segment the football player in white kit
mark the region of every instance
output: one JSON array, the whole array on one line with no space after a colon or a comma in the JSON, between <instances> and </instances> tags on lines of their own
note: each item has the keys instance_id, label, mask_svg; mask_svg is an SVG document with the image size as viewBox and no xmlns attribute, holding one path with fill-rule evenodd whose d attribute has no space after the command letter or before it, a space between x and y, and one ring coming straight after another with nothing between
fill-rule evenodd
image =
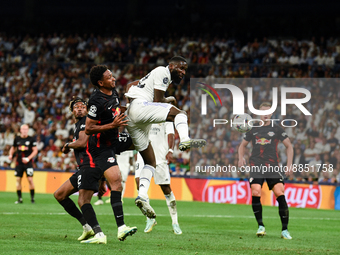
<instances>
[{"instance_id":1,"label":"football player in white kit","mask_svg":"<svg viewBox=\"0 0 340 255\"><path fill-rule=\"evenodd\" d=\"M155 149L156 165L154 176L155 184L159 185L163 191L170 214L172 221L172 225L174 233L178 235L183 233L180 228L178 222L177 210L175 197L171 189L170 184L170 173L169 169L168 162L172 157L174 145L174 128L172 122L164 122L166 123L152 124L151 128L149 132L149 138L152 144ZM144 163L143 159L139 153L138 154L136 164L135 177L137 188L139 185L139 181L141 169L144 167ZM147 233L152 231L152 229L157 223L155 219L147 217L146 229L143 231Z\"/></svg>"},{"instance_id":2,"label":"football player in white kit","mask_svg":"<svg viewBox=\"0 0 340 255\"><path fill-rule=\"evenodd\" d=\"M175 56L170 61L167 67L160 66L154 69L144 77L138 81L128 84L127 89L126 97L129 102L127 109L127 119L129 120L127 129L130 134L136 149L141 155L145 164L140 174L140 178L139 191L135 203L140 209L144 215L151 218L155 218L156 214L148 202L148 191L151 179L155 171L156 163L154 152L149 140L148 134L150 129L151 124L160 123L167 121L174 122L176 130L178 131L180 138L179 150L184 151L193 147L201 147L205 145L206 141L202 139L191 139L189 136L187 113L170 104L172 102L177 102L173 96L168 97L164 97L165 92L171 83L179 84L184 77L188 66L186 61L183 57Z\"/></svg>"}]
</instances>

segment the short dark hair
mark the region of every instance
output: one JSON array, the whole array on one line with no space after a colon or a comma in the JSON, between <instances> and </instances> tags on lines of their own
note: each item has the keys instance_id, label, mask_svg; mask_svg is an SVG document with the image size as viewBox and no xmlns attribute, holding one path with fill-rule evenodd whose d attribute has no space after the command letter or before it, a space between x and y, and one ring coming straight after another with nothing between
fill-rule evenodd
<instances>
[{"instance_id":1,"label":"short dark hair","mask_svg":"<svg viewBox=\"0 0 340 255\"><path fill-rule=\"evenodd\" d=\"M88 107L88 106L87 102L83 99L79 97L72 97L74 98L70 101L69 108L70 112L74 111L73 110L73 108L76 103L81 102L87 107Z\"/></svg>"},{"instance_id":2,"label":"short dark hair","mask_svg":"<svg viewBox=\"0 0 340 255\"><path fill-rule=\"evenodd\" d=\"M92 67L89 74L90 74L90 79L92 84L98 87L99 87L98 81L102 79L103 75L103 73L109 68L105 65L97 65Z\"/></svg>"},{"instance_id":3,"label":"short dark hair","mask_svg":"<svg viewBox=\"0 0 340 255\"><path fill-rule=\"evenodd\" d=\"M175 56L171 58L169 62L170 63L177 63L183 61L181 62L186 62L187 64L187 61L184 57L180 56Z\"/></svg>"}]
</instances>

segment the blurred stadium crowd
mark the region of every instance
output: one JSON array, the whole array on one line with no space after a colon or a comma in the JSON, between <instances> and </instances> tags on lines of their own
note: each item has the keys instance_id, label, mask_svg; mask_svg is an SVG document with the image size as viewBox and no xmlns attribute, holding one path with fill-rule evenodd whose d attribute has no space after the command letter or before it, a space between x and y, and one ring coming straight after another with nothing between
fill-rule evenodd
<instances>
[{"instance_id":1,"label":"blurred stadium crowd","mask_svg":"<svg viewBox=\"0 0 340 255\"><path fill-rule=\"evenodd\" d=\"M123 95L127 83L142 77L156 66L167 64L167 60L176 55L182 55L188 60L189 66L185 80L178 86L170 85L167 94L176 96L179 108L190 111L190 78L199 78L208 83L220 78L338 78L340 73L340 40L333 38L313 38L306 40L269 38L255 39L249 42L241 42L233 38L201 38L171 35L167 38L142 38L130 36L124 37L118 34L110 37L96 36L92 34L76 35L66 35L60 34L18 37L0 33L0 166L14 166L7 159L9 148L22 123L30 124L30 135L37 138L39 153L35 161L35 168L46 169L50 168L67 171L76 169L74 154L63 155L60 150L64 143L72 139L74 121L67 106L74 95L88 99L94 87L90 83L88 74L91 67L96 64L107 64L116 78L116 86L124 106L125 102ZM334 172L317 176L317 172L294 177L298 179L315 179L319 177L322 182L340 182L340 154L339 150L340 130L339 124L340 106L340 86L325 83L322 87L317 84L311 86L313 113L312 118L300 119L298 128L287 130L295 148L295 161L317 164L317 162L334 165ZM214 137L202 154L193 158L195 164L207 164L237 165L237 147L242 137L238 134L218 129L214 130L208 125L202 125L195 135L207 138ZM171 165L175 174L198 174L193 168L189 170L190 157L188 152L181 153L176 147ZM270 100L267 87L264 91L259 86L258 93L258 101ZM230 177L247 177L228 173L205 173L211 176ZM285 162L284 148L280 148L281 161ZM217 149L224 151L223 156L215 153ZM295 112L288 112L294 118Z\"/></svg>"}]
</instances>

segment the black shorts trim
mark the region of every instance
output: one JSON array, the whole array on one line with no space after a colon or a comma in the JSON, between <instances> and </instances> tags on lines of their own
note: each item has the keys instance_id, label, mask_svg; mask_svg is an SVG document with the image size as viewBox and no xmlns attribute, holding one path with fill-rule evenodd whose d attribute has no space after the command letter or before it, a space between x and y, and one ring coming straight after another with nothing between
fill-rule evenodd
<instances>
[{"instance_id":1,"label":"black shorts trim","mask_svg":"<svg viewBox=\"0 0 340 255\"><path fill-rule=\"evenodd\" d=\"M69 179L73 187L78 190L78 183L77 185L78 175L79 171L78 171L72 175Z\"/></svg>"},{"instance_id":2,"label":"black shorts trim","mask_svg":"<svg viewBox=\"0 0 340 255\"><path fill-rule=\"evenodd\" d=\"M284 179L282 178L252 178L252 176L249 180L250 186L253 184L260 184L261 186L262 187L265 180L266 180L269 190L273 190L272 189L277 183L281 183L284 184Z\"/></svg>"}]
</instances>

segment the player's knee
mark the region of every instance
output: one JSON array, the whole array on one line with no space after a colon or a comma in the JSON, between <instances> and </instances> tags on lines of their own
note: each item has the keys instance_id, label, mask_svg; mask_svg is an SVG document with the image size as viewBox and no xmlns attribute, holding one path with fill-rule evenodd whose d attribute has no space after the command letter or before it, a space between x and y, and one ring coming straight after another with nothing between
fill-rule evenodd
<instances>
[{"instance_id":1,"label":"player's knee","mask_svg":"<svg viewBox=\"0 0 340 255\"><path fill-rule=\"evenodd\" d=\"M118 180L114 182L111 184L111 191L117 191L121 192L123 189L123 187L121 181Z\"/></svg>"},{"instance_id":2,"label":"player's knee","mask_svg":"<svg viewBox=\"0 0 340 255\"><path fill-rule=\"evenodd\" d=\"M54 192L54 196L57 201L60 202L65 199L65 198L62 193L63 192L61 192L57 190L57 191Z\"/></svg>"},{"instance_id":3,"label":"player's knee","mask_svg":"<svg viewBox=\"0 0 340 255\"><path fill-rule=\"evenodd\" d=\"M255 196L260 197L261 195L261 190L252 190L252 196Z\"/></svg>"},{"instance_id":4,"label":"player's knee","mask_svg":"<svg viewBox=\"0 0 340 255\"><path fill-rule=\"evenodd\" d=\"M169 121L175 122L173 121L175 121L175 117L179 114L182 114L187 115L187 113L186 112L175 107L172 107L169 112L166 120Z\"/></svg>"}]
</instances>

